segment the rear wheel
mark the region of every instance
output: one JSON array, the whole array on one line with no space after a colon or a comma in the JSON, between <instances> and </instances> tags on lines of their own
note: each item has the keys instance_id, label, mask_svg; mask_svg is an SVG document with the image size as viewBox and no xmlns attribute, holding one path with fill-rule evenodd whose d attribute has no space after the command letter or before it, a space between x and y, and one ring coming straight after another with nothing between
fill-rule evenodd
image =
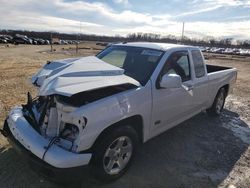
<instances>
[{"instance_id":1,"label":"rear wheel","mask_svg":"<svg viewBox=\"0 0 250 188\"><path fill-rule=\"evenodd\" d=\"M116 179L123 175L129 167L132 159L136 150L138 139L136 131L132 127L127 126L123 127L119 127L107 132L106 134L102 135L94 149L92 164L94 168L94 174L97 179L104 181L111 181Z\"/></svg>"},{"instance_id":2,"label":"rear wheel","mask_svg":"<svg viewBox=\"0 0 250 188\"><path fill-rule=\"evenodd\" d=\"M225 102L226 96L226 92L225 88L221 88L218 92L216 96L213 104L212 107L207 110L208 114L213 116L217 116L220 115L223 109Z\"/></svg>"}]
</instances>

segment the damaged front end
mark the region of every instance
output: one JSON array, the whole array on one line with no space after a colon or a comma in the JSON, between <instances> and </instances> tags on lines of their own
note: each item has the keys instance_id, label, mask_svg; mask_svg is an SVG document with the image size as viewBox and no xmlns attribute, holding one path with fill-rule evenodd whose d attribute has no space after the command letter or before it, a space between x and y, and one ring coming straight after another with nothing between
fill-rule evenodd
<instances>
[{"instance_id":1,"label":"damaged front end","mask_svg":"<svg viewBox=\"0 0 250 188\"><path fill-rule=\"evenodd\" d=\"M87 165L91 158L91 153L80 154L77 150L79 139L78 139L80 132L84 129L86 121L84 117L76 120L68 115L68 114L75 109L72 107L68 107L59 103L54 95L44 97L42 96L32 99L31 95L28 92L28 100L27 104L12 109L5 123L3 132L6 137L12 137L21 145L26 149L42 160L56 168L69 168Z\"/></svg>"},{"instance_id":2,"label":"damaged front end","mask_svg":"<svg viewBox=\"0 0 250 188\"><path fill-rule=\"evenodd\" d=\"M34 129L41 135L45 138L50 140L54 140L54 143L63 148L71 152L77 152L77 145L79 134L84 128L86 126L87 120L85 117L75 119L71 117L69 117L69 113L75 110L75 108L61 103L57 100L58 96L54 95L43 97L45 96L41 96L37 98L33 99L28 92L28 100L27 104L22 106L23 114L25 118Z\"/></svg>"},{"instance_id":3,"label":"damaged front end","mask_svg":"<svg viewBox=\"0 0 250 188\"><path fill-rule=\"evenodd\" d=\"M27 104L18 107L14 107L10 112L7 118L5 127L10 131L7 133L12 135L14 139L26 149L42 160L51 165L58 168L68 168L80 166L88 164L92 155L88 149L92 146L90 141L98 134L95 130L89 129L95 132L87 132L86 123L93 125L93 117L90 113L81 111L82 107L95 102L129 90L138 88L141 84L132 78L124 74L124 70L104 62L96 57L90 57L64 60L46 64L32 79L33 84L39 86L38 97L33 99L28 92L28 100ZM120 97L118 100L115 96L112 101L114 105L111 107L117 106L117 110L113 112L117 117L129 108L120 108L125 102L120 99L125 97ZM4 135L8 131L2 131Z\"/></svg>"}]
</instances>

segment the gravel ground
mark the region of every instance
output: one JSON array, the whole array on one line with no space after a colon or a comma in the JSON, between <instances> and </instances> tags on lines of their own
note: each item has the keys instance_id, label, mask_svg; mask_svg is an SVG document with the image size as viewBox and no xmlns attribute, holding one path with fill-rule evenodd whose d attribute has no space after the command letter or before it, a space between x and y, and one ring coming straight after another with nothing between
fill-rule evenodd
<instances>
[{"instance_id":1,"label":"gravel ground","mask_svg":"<svg viewBox=\"0 0 250 188\"><path fill-rule=\"evenodd\" d=\"M133 164L127 173L121 179L109 184L105 184L94 181L91 177L86 176L81 184L68 185L63 187L121 187L127 188L140 187L167 187L190 188L228 187L228 185L234 185L238 187L246 188L250 187L250 120L250 87L249 83L250 59L234 59L214 57L210 56L209 63L236 67L239 71L237 84L233 94L228 97L224 112L220 118L210 118L206 113L202 113L181 124L141 146L135 159ZM68 47L57 47L57 51L52 54L46 51L50 47L44 46L17 46L19 47L0 48L0 123L2 124L5 117L11 106L25 102L25 94L29 89L34 93L34 89L28 84L27 80L46 60L63 58L76 56L73 50ZM4 137L0 136L0 187L62 187L62 185L58 185L50 182L33 172L24 160L15 151L8 143ZM95 53L96 51L80 50L80 55L86 55Z\"/></svg>"}]
</instances>

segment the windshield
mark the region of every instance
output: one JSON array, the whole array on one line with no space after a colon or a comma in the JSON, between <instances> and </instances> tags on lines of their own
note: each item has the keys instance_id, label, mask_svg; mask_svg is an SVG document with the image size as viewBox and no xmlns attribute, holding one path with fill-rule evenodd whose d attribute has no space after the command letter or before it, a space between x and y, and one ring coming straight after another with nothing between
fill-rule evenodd
<instances>
[{"instance_id":1,"label":"windshield","mask_svg":"<svg viewBox=\"0 0 250 188\"><path fill-rule=\"evenodd\" d=\"M124 69L125 70L124 74L133 78L138 81L141 85L145 85L149 79L156 67L164 52L159 50L150 49L146 48L139 47L121 46L115 45L110 47L109 47L98 54L97 57L102 60L106 62Z\"/></svg>"}]
</instances>

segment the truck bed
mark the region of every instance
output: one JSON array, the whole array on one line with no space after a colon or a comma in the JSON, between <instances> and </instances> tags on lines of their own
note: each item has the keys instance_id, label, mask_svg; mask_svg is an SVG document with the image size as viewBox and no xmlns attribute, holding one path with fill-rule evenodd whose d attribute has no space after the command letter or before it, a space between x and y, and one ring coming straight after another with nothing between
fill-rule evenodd
<instances>
[{"instance_id":1,"label":"truck bed","mask_svg":"<svg viewBox=\"0 0 250 188\"><path fill-rule=\"evenodd\" d=\"M237 72L236 68L226 67L221 66L213 65L206 64L207 70L208 84L209 86L208 90L210 94L210 98L209 105L207 106L211 106L213 103L215 97L220 88L224 86L228 87L228 92L229 94L232 90L232 89L237 77Z\"/></svg>"},{"instance_id":2,"label":"truck bed","mask_svg":"<svg viewBox=\"0 0 250 188\"><path fill-rule=\"evenodd\" d=\"M206 64L207 72L208 73L210 73L224 70L233 69L231 67L227 67L214 65Z\"/></svg>"}]
</instances>

